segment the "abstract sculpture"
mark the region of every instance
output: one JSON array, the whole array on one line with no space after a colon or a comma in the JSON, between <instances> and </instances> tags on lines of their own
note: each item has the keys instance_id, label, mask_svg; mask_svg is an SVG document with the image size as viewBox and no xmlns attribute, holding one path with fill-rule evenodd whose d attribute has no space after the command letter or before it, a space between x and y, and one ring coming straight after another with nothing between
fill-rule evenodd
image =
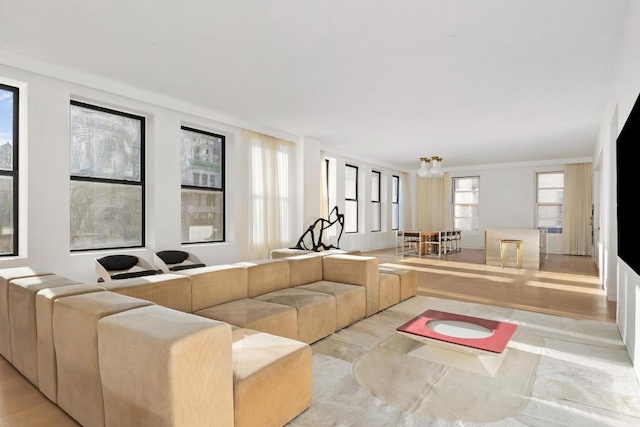
<instances>
[{"instance_id":1,"label":"abstract sculpture","mask_svg":"<svg viewBox=\"0 0 640 427\"><path fill-rule=\"evenodd\" d=\"M339 243L343 232L344 224L344 214L340 214L336 205L330 213L328 219L319 218L311 225L308 228L299 239L295 247L290 249L296 249L311 250L317 252L322 250L339 249ZM330 244L328 245L322 242L324 231L336 224L340 225L340 229L337 241L336 246ZM316 232L318 233L316 241Z\"/></svg>"}]
</instances>

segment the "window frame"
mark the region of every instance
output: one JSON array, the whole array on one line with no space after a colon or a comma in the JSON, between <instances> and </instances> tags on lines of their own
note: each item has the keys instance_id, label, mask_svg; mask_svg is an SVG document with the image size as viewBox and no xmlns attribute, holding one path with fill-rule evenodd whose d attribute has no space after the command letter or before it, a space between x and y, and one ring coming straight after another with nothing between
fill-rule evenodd
<instances>
[{"instance_id":1,"label":"window frame","mask_svg":"<svg viewBox=\"0 0 640 427\"><path fill-rule=\"evenodd\" d=\"M452 184L451 188L452 192L452 221L454 229L458 230L471 231L479 231L479 216L480 194L480 176L474 176L470 176L452 177ZM456 191L456 184L455 186L457 180L463 180L466 179L476 179L478 182L478 188L477 192L478 196L478 203L456 203L456 193L462 193L462 191ZM476 207L477 216L475 219L478 224L477 228L473 228L469 230L456 227L456 218L468 218L466 217L456 217L456 206ZM464 191L465 194L471 191Z\"/></svg>"},{"instance_id":2,"label":"window frame","mask_svg":"<svg viewBox=\"0 0 640 427\"><path fill-rule=\"evenodd\" d=\"M181 237L181 245L206 244L211 244L222 243L226 241L226 193L225 189L226 179L225 168L226 150L226 138L223 134L218 134L189 126L181 125L180 130L183 131L187 131L197 133L221 139L221 168L220 187L212 187L200 185L191 185L181 184L181 194L184 189L191 190L217 192L222 193L222 240L211 240L188 242L183 242ZM202 178L198 180L202 183Z\"/></svg>"},{"instance_id":3,"label":"window frame","mask_svg":"<svg viewBox=\"0 0 640 427\"><path fill-rule=\"evenodd\" d=\"M373 220L374 216L372 214L372 227L371 232L378 232L382 231L382 215L381 217L382 212L381 205L382 207L381 198L381 188L382 174L380 171L372 170L372 192L371 197L372 195L371 201L373 210L377 210L378 214L379 223L378 228L374 228ZM377 196L377 201L375 198L376 194L373 190L373 175L377 175L378 179Z\"/></svg>"},{"instance_id":4,"label":"window frame","mask_svg":"<svg viewBox=\"0 0 640 427\"><path fill-rule=\"evenodd\" d=\"M400 176L396 175L392 175L392 194L391 198L392 212L392 230L394 231L399 230L400 226L400 208L399 204L400 194ZM397 211L395 217L397 221L397 225L393 223L393 210ZM395 199L393 196L395 189Z\"/></svg>"},{"instance_id":5,"label":"window frame","mask_svg":"<svg viewBox=\"0 0 640 427\"><path fill-rule=\"evenodd\" d=\"M560 206L560 211L563 212L564 210L564 171L543 171L535 173L535 224L537 229L546 229L548 234L562 234L564 224L562 214L559 218L560 222L560 228L541 227L540 222L539 211L541 206ZM553 190L562 189L562 203L542 203L539 201L540 197L539 177L542 175L550 175L553 174L559 174L563 176L563 187L545 187L544 190Z\"/></svg>"},{"instance_id":6,"label":"window frame","mask_svg":"<svg viewBox=\"0 0 640 427\"><path fill-rule=\"evenodd\" d=\"M113 246L97 247L77 249L70 249L71 253L82 252L142 248L145 247L146 237L146 187L145 183L146 173L146 154L145 150L146 136L146 117L97 105L71 99L70 102L70 111L72 106L80 107L137 120L140 120L140 181L136 181L120 179L93 177L83 176L70 174L70 181L120 185L139 186L141 190L141 240L140 245L126 246ZM71 137L71 131L69 136Z\"/></svg>"},{"instance_id":7,"label":"window frame","mask_svg":"<svg viewBox=\"0 0 640 427\"><path fill-rule=\"evenodd\" d=\"M345 164L345 172L347 168L351 168L355 169L355 174L356 178L355 183L355 198L347 198L345 194L345 202L356 202L356 231L347 231L345 228L344 233L347 234L351 234L358 233L359 227L359 211L358 194L359 174L359 170L358 166L353 165L349 164ZM345 184L345 192L346 194L346 182ZM346 207L345 209L345 215L346 213ZM346 178L346 171L345 176Z\"/></svg>"},{"instance_id":8,"label":"window frame","mask_svg":"<svg viewBox=\"0 0 640 427\"><path fill-rule=\"evenodd\" d=\"M19 252L19 125L20 121L19 116L20 88L0 83L0 89L8 92L12 92L13 96L12 103L13 114L12 125L12 170L4 170L0 169L0 176L6 176L12 178L12 198L13 208L12 213L13 219L12 223L13 229L13 235L12 252L0 253L0 257L5 257L18 256Z\"/></svg>"}]
</instances>

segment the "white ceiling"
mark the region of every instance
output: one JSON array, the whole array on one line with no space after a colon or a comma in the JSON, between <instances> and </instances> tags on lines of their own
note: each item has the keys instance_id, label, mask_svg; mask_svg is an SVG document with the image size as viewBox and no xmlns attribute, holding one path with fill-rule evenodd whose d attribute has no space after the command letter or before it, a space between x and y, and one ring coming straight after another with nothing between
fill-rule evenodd
<instances>
[{"instance_id":1,"label":"white ceiling","mask_svg":"<svg viewBox=\"0 0 640 427\"><path fill-rule=\"evenodd\" d=\"M445 167L592 157L627 0L225 0L93 0L0 0L0 44L1 48L175 98L285 132L317 138L329 149L402 169L417 169L420 156L442 155Z\"/></svg>"}]
</instances>

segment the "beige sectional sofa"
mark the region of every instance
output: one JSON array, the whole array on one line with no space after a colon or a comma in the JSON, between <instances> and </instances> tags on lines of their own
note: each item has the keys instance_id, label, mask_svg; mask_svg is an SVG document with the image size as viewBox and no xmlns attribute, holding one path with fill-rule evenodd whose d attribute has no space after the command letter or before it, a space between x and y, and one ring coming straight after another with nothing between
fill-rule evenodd
<instances>
[{"instance_id":1,"label":"beige sectional sofa","mask_svg":"<svg viewBox=\"0 0 640 427\"><path fill-rule=\"evenodd\" d=\"M311 377L312 361L310 344L416 293L416 272L395 269L380 271L377 258L342 254L331 255L312 253L282 258L196 268L151 276L88 284L30 268L0 269L0 353L46 396L84 426L283 426L311 405Z\"/></svg>"}]
</instances>

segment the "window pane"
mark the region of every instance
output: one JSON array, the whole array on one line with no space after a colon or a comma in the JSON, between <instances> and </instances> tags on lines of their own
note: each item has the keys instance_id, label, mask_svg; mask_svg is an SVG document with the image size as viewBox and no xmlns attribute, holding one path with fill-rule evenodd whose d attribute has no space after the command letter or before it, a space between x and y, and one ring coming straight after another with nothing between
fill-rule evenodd
<instances>
[{"instance_id":1,"label":"window pane","mask_svg":"<svg viewBox=\"0 0 640 427\"><path fill-rule=\"evenodd\" d=\"M350 166L346 166L345 171L345 199L357 199L357 168Z\"/></svg>"},{"instance_id":2,"label":"window pane","mask_svg":"<svg viewBox=\"0 0 640 427\"><path fill-rule=\"evenodd\" d=\"M224 210L223 197L223 193L216 191L204 191L187 189L183 189L181 198L182 200L182 225L181 229L182 237L182 242L188 243L193 242L220 241L224 240L223 231L223 214Z\"/></svg>"},{"instance_id":3,"label":"window pane","mask_svg":"<svg viewBox=\"0 0 640 427\"><path fill-rule=\"evenodd\" d=\"M72 180L70 185L71 195L71 219L70 223L71 237L71 250L92 249L114 247L133 247L142 245L142 187L137 185L129 185L76 181Z\"/></svg>"},{"instance_id":4,"label":"window pane","mask_svg":"<svg viewBox=\"0 0 640 427\"><path fill-rule=\"evenodd\" d=\"M378 172L373 172L372 175L372 182L371 189L372 191L371 200L375 202L379 202L380 200L380 173Z\"/></svg>"},{"instance_id":5,"label":"window pane","mask_svg":"<svg viewBox=\"0 0 640 427\"><path fill-rule=\"evenodd\" d=\"M357 216L357 201L345 201L344 232L357 232L357 223L358 225Z\"/></svg>"},{"instance_id":6,"label":"window pane","mask_svg":"<svg viewBox=\"0 0 640 427\"><path fill-rule=\"evenodd\" d=\"M562 205L544 205L542 206L538 206L538 218L541 220L551 218L562 218Z\"/></svg>"},{"instance_id":7,"label":"window pane","mask_svg":"<svg viewBox=\"0 0 640 427\"><path fill-rule=\"evenodd\" d=\"M538 173L538 188L564 188L564 173Z\"/></svg>"},{"instance_id":8,"label":"window pane","mask_svg":"<svg viewBox=\"0 0 640 427\"><path fill-rule=\"evenodd\" d=\"M398 203L399 201L399 177L395 176L393 176L392 181L392 202L394 203Z\"/></svg>"},{"instance_id":9,"label":"window pane","mask_svg":"<svg viewBox=\"0 0 640 427\"><path fill-rule=\"evenodd\" d=\"M478 222L477 218L454 218L454 228L458 230L477 230L478 228Z\"/></svg>"},{"instance_id":10,"label":"window pane","mask_svg":"<svg viewBox=\"0 0 640 427\"><path fill-rule=\"evenodd\" d=\"M71 175L135 181L141 181L141 154L142 120L71 104L71 120L70 169Z\"/></svg>"},{"instance_id":11,"label":"window pane","mask_svg":"<svg viewBox=\"0 0 640 427\"><path fill-rule=\"evenodd\" d=\"M545 190L538 190L538 203L563 203L563 189L547 189Z\"/></svg>"},{"instance_id":12,"label":"window pane","mask_svg":"<svg viewBox=\"0 0 640 427\"><path fill-rule=\"evenodd\" d=\"M13 170L13 143L14 105L14 93L0 88L0 169L5 170Z\"/></svg>"},{"instance_id":13,"label":"window pane","mask_svg":"<svg viewBox=\"0 0 640 427\"><path fill-rule=\"evenodd\" d=\"M454 204L479 204L479 192L455 192L454 195Z\"/></svg>"},{"instance_id":14,"label":"window pane","mask_svg":"<svg viewBox=\"0 0 640 427\"><path fill-rule=\"evenodd\" d=\"M379 203L372 203L372 231L380 231L381 229L381 204Z\"/></svg>"},{"instance_id":15,"label":"window pane","mask_svg":"<svg viewBox=\"0 0 640 427\"><path fill-rule=\"evenodd\" d=\"M455 205L454 208L454 217L457 218L461 217L464 218L472 218L478 216L478 206L460 205Z\"/></svg>"},{"instance_id":16,"label":"window pane","mask_svg":"<svg viewBox=\"0 0 640 427\"><path fill-rule=\"evenodd\" d=\"M478 191L479 187L479 178L454 178L454 191Z\"/></svg>"},{"instance_id":17,"label":"window pane","mask_svg":"<svg viewBox=\"0 0 640 427\"><path fill-rule=\"evenodd\" d=\"M216 136L186 129L182 129L181 144L182 142L182 185L193 185L214 188L222 188L223 138Z\"/></svg>"},{"instance_id":18,"label":"window pane","mask_svg":"<svg viewBox=\"0 0 640 427\"><path fill-rule=\"evenodd\" d=\"M14 207L13 200L13 177L0 176L0 254L12 254L14 251L13 245L14 241L14 216L13 211Z\"/></svg>"},{"instance_id":19,"label":"window pane","mask_svg":"<svg viewBox=\"0 0 640 427\"><path fill-rule=\"evenodd\" d=\"M397 204L392 204L392 229L394 230L398 230L399 228L399 205Z\"/></svg>"}]
</instances>

